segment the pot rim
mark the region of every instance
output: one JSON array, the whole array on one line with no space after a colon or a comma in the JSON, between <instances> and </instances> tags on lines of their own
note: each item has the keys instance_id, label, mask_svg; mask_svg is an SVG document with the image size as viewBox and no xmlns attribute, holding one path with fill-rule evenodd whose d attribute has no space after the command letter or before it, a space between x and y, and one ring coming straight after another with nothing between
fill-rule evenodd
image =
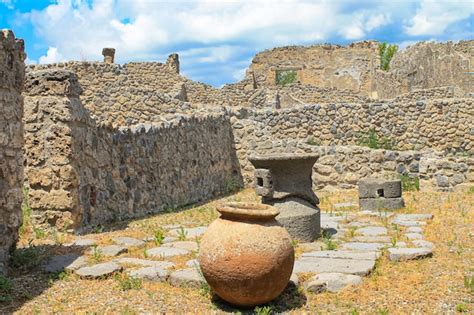
<instances>
[{"instance_id":1,"label":"pot rim","mask_svg":"<svg viewBox=\"0 0 474 315\"><path fill-rule=\"evenodd\" d=\"M272 206L264 204L257 203L241 202L230 202L224 204L217 207L217 211L224 216L229 216L242 218L253 219L270 219L274 218L280 214L279 210Z\"/></svg>"}]
</instances>

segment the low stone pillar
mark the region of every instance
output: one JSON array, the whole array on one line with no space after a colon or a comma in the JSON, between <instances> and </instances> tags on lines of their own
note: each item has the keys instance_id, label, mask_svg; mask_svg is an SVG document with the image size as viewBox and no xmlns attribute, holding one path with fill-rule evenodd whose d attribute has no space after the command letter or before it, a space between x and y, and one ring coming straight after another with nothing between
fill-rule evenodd
<instances>
[{"instance_id":1,"label":"low stone pillar","mask_svg":"<svg viewBox=\"0 0 474 315\"><path fill-rule=\"evenodd\" d=\"M312 168L319 155L307 154L273 154L263 156L254 156L249 159L256 169L255 172L255 188L257 195L262 196L262 202L276 207L281 213L275 218L279 223L287 229L292 238L302 242L311 242L320 236L320 209L318 208L319 200L312 189Z\"/></svg>"},{"instance_id":2,"label":"low stone pillar","mask_svg":"<svg viewBox=\"0 0 474 315\"><path fill-rule=\"evenodd\" d=\"M402 197L402 186L400 180L389 180L373 178L359 180L359 206L361 211L376 211L395 210L404 207L404 201Z\"/></svg>"},{"instance_id":3,"label":"low stone pillar","mask_svg":"<svg viewBox=\"0 0 474 315\"><path fill-rule=\"evenodd\" d=\"M176 53L172 53L174 54L170 54L168 58L166 63L171 70L178 74L180 73L180 68L179 55Z\"/></svg>"},{"instance_id":4,"label":"low stone pillar","mask_svg":"<svg viewBox=\"0 0 474 315\"><path fill-rule=\"evenodd\" d=\"M104 62L109 64L114 63L114 59L115 53L116 50L113 48L103 48L102 53L102 54L104 57Z\"/></svg>"},{"instance_id":5,"label":"low stone pillar","mask_svg":"<svg viewBox=\"0 0 474 315\"><path fill-rule=\"evenodd\" d=\"M14 248L18 238L18 230L22 222L22 213L21 206L23 198L22 188L23 184L23 147L24 143L23 132L23 103L22 92L24 81L24 61L26 57L23 40L16 39L12 31L6 30L0 30L0 153L0 273L6 273L10 251Z\"/></svg>"}]
</instances>

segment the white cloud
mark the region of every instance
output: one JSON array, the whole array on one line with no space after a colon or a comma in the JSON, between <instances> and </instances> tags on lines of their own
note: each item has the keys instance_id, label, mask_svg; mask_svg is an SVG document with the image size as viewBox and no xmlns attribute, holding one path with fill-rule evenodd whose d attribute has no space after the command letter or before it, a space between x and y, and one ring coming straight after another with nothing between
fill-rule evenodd
<instances>
[{"instance_id":1,"label":"white cloud","mask_svg":"<svg viewBox=\"0 0 474 315\"><path fill-rule=\"evenodd\" d=\"M367 21L365 25L365 29L368 31L372 31L372 30L388 24L390 23L390 18L388 15L384 14L378 14L370 17Z\"/></svg>"},{"instance_id":2,"label":"white cloud","mask_svg":"<svg viewBox=\"0 0 474 315\"><path fill-rule=\"evenodd\" d=\"M39 63L42 64L56 63L64 60L63 56L59 53L58 54L58 49L55 47L49 47L47 51L46 55L40 57L39 59Z\"/></svg>"},{"instance_id":3,"label":"white cloud","mask_svg":"<svg viewBox=\"0 0 474 315\"><path fill-rule=\"evenodd\" d=\"M414 36L421 35L438 35L443 33L450 24L467 18L474 13L474 5L472 0L423 0L415 15L405 23L404 28L406 34Z\"/></svg>"},{"instance_id":4,"label":"white cloud","mask_svg":"<svg viewBox=\"0 0 474 315\"><path fill-rule=\"evenodd\" d=\"M12 9L14 8L13 3L13 1L11 0L0 0L0 4L4 4L8 9Z\"/></svg>"},{"instance_id":5,"label":"white cloud","mask_svg":"<svg viewBox=\"0 0 474 315\"><path fill-rule=\"evenodd\" d=\"M34 65L38 63L36 60L29 59L28 56L25 60L25 64L30 65Z\"/></svg>"}]
</instances>

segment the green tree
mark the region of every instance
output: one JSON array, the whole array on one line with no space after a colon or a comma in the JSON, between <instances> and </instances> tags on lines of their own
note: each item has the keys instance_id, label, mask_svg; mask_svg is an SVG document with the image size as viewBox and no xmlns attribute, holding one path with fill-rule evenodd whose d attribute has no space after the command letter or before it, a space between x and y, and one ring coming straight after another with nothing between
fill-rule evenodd
<instances>
[{"instance_id":1,"label":"green tree","mask_svg":"<svg viewBox=\"0 0 474 315\"><path fill-rule=\"evenodd\" d=\"M392 45L385 42L379 44L379 52L381 64L381 69L388 71L390 68L390 62L394 55L398 50L398 46L394 44Z\"/></svg>"}]
</instances>

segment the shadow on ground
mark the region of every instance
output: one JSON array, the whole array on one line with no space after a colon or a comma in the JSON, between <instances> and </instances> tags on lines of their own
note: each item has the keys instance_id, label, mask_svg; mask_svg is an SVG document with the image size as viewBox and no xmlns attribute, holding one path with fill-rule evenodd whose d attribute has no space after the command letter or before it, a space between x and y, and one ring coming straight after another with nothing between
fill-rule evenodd
<instances>
[{"instance_id":1,"label":"shadow on ground","mask_svg":"<svg viewBox=\"0 0 474 315\"><path fill-rule=\"evenodd\" d=\"M212 302L217 309L222 311L229 312L235 312L243 314L255 314L256 308L269 308L272 312L277 314L287 312L296 309L300 308L306 304L307 300L306 296L292 283L290 283L278 298L274 300L267 304L258 306L254 308L245 309L243 308L238 308L228 303L221 299L217 295L213 294Z\"/></svg>"},{"instance_id":2,"label":"shadow on ground","mask_svg":"<svg viewBox=\"0 0 474 315\"><path fill-rule=\"evenodd\" d=\"M27 302L40 295L54 285L55 282L66 274L63 272L57 272L49 273L42 271L42 264L47 262L50 257L54 255L62 255L74 253L80 256L87 250L87 247L52 245L40 245L34 246L30 244L28 247L20 248L13 252L10 262L10 269L7 277L0 276L0 314L10 314L20 309Z\"/></svg>"}]
</instances>

